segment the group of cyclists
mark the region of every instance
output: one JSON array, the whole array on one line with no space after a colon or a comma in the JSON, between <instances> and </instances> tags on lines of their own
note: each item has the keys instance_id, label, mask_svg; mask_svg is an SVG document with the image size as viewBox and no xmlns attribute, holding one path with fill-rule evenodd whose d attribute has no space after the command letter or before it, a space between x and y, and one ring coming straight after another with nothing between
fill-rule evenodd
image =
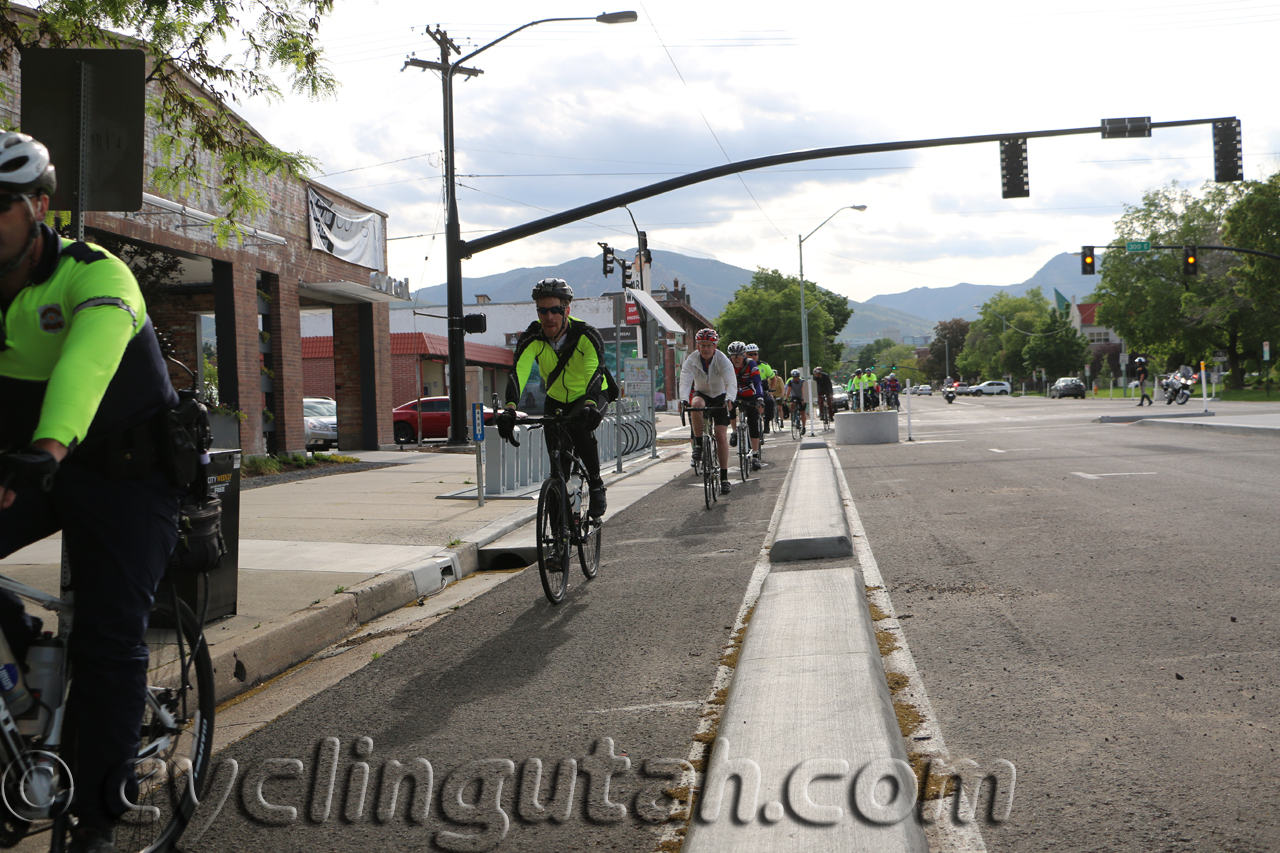
<instances>
[{"instance_id":1,"label":"group of cyclists","mask_svg":"<svg viewBox=\"0 0 1280 853\"><path fill-rule=\"evenodd\" d=\"M710 409L721 473L720 493L729 494L728 453L737 440L737 422L739 415L745 420L751 447L751 470L760 470L759 444L764 433L769 433L778 412L786 419L797 413L803 429L807 429L808 395L801 369L793 369L786 381L763 360L758 344L735 341L726 346L727 354L718 349L719 333L711 328L704 328L695 335L696 348L682 364L679 398L692 414L693 433L692 446L694 466L699 465L704 421L703 409ZM900 386L895 374L890 374L882 386L872 371L858 369L847 386L851 399L858 398L869 408L879 405L879 392L883 390L886 402L895 406ZM817 412L828 420L835 412L833 378L819 365L813 369ZM735 428L732 438L727 432L731 422Z\"/></svg>"}]
</instances>

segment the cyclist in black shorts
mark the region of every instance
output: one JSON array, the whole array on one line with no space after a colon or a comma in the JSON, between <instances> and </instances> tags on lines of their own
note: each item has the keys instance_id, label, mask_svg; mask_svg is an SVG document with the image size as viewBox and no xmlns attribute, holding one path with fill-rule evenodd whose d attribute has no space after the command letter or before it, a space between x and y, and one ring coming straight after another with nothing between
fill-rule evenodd
<instances>
[{"instance_id":1,"label":"cyclist in black shorts","mask_svg":"<svg viewBox=\"0 0 1280 853\"><path fill-rule=\"evenodd\" d=\"M804 399L805 391L800 369L792 369L791 374L791 379L784 385L789 404L793 411L798 409L800 415L802 432L807 428L807 407Z\"/></svg>"},{"instance_id":2,"label":"cyclist in black shorts","mask_svg":"<svg viewBox=\"0 0 1280 853\"><path fill-rule=\"evenodd\" d=\"M761 466L759 459L759 445L761 433L760 417L764 409L764 394L757 363L746 357L746 344L736 340L728 346L728 353L735 370L737 381L737 404L734 415L735 427L739 411L743 414L747 422L752 452L751 470L759 470ZM736 442L737 434L736 430L730 444Z\"/></svg>"},{"instance_id":3,"label":"cyclist in black shorts","mask_svg":"<svg viewBox=\"0 0 1280 853\"><path fill-rule=\"evenodd\" d=\"M821 366L815 366L813 370L813 376L815 380L818 404L822 408L818 410L820 415L825 411L825 419L830 420L834 418L833 384L830 375L825 372Z\"/></svg>"}]
</instances>

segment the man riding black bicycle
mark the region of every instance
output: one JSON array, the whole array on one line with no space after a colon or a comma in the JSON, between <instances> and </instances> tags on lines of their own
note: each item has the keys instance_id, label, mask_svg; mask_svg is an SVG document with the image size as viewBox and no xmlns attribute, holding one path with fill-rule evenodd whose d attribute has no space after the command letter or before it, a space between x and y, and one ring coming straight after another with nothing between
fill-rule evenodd
<instances>
[{"instance_id":1,"label":"man riding black bicycle","mask_svg":"<svg viewBox=\"0 0 1280 853\"><path fill-rule=\"evenodd\" d=\"M112 849L115 823L137 797L135 770L149 657L144 638L154 596L178 539L179 489L164 472L166 416L178 403L142 294L127 265L98 246L59 237L44 221L56 183L47 148L23 133L0 132L0 415L0 558L61 530L75 598L75 628L68 651L74 675L67 701L64 749L75 785L70 853L103 853ZM24 613L19 598L0 593L0 625L20 662L41 621Z\"/></svg>"},{"instance_id":2,"label":"man riding black bicycle","mask_svg":"<svg viewBox=\"0 0 1280 853\"><path fill-rule=\"evenodd\" d=\"M815 366L812 372L816 387L816 394L819 406L819 414L822 420L829 421L833 419L834 413L833 382L831 378L821 366Z\"/></svg>"},{"instance_id":3,"label":"man riding black bicycle","mask_svg":"<svg viewBox=\"0 0 1280 853\"><path fill-rule=\"evenodd\" d=\"M494 420L502 439L511 439L516 421L516 404L536 362L546 387L548 413L557 408L576 418L564 428L572 447L561 448L556 434L547 432L547 451L553 462L558 462L563 473L569 470L567 451L575 450L589 473L590 517L601 518L606 510L606 489L600 474L599 453L594 431L604 419L599 407L607 402L607 383L603 359L603 343L597 330L582 320L569 315L569 307L574 295L572 288L562 279L550 278L539 281L531 292L539 316L520 337L514 356L515 368L508 380L505 410Z\"/></svg>"}]
</instances>

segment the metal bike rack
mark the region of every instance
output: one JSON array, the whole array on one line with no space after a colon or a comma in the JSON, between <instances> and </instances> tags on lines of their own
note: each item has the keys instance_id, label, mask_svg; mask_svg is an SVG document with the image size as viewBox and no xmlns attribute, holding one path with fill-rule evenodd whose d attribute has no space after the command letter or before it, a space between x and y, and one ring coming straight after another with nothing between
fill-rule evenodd
<instances>
[{"instance_id":1,"label":"metal bike rack","mask_svg":"<svg viewBox=\"0 0 1280 853\"><path fill-rule=\"evenodd\" d=\"M486 430L485 495L492 496L518 491L525 491L540 484L550 473L545 441L545 430L516 427L516 436L521 444L517 448L500 439L496 429ZM600 426L595 430L602 471L621 454L624 460L637 457L645 453L653 446L655 438L651 407L636 400L618 400L611 404ZM623 427L623 441L619 447L619 424Z\"/></svg>"}]
</instances>

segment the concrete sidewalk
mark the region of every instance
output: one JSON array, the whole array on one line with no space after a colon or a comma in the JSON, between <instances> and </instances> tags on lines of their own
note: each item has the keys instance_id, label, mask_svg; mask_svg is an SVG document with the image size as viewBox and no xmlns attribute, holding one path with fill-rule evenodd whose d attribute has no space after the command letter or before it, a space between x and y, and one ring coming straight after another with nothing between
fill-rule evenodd
<instances>
[{"instance_id":1,"label":"concrete sidewalk","mask_svg":"<svg viewBox=\"0 0 1280 853\"><path fill-rule=\"evenodd\" d=\"M536 500L487 500L482 508L473 500L436 498L464 489L476 479L474 454L408 450L354 452L363 461L396 463L390 467L282 483L241 492L237 612L205 626L214 662L218 702L224 701L304 661L382 615L444 590L447 586L482 567L480 550L534 519ZM678 460L686 451L684 445L660 448L657 460L644 456L626 463L623 473L602 472L609 487L609 517L686 470ZM57 593L61 555L61 536L55 534L0 561L0 572L42 590Z\"/></svg>"}]
</instances>

